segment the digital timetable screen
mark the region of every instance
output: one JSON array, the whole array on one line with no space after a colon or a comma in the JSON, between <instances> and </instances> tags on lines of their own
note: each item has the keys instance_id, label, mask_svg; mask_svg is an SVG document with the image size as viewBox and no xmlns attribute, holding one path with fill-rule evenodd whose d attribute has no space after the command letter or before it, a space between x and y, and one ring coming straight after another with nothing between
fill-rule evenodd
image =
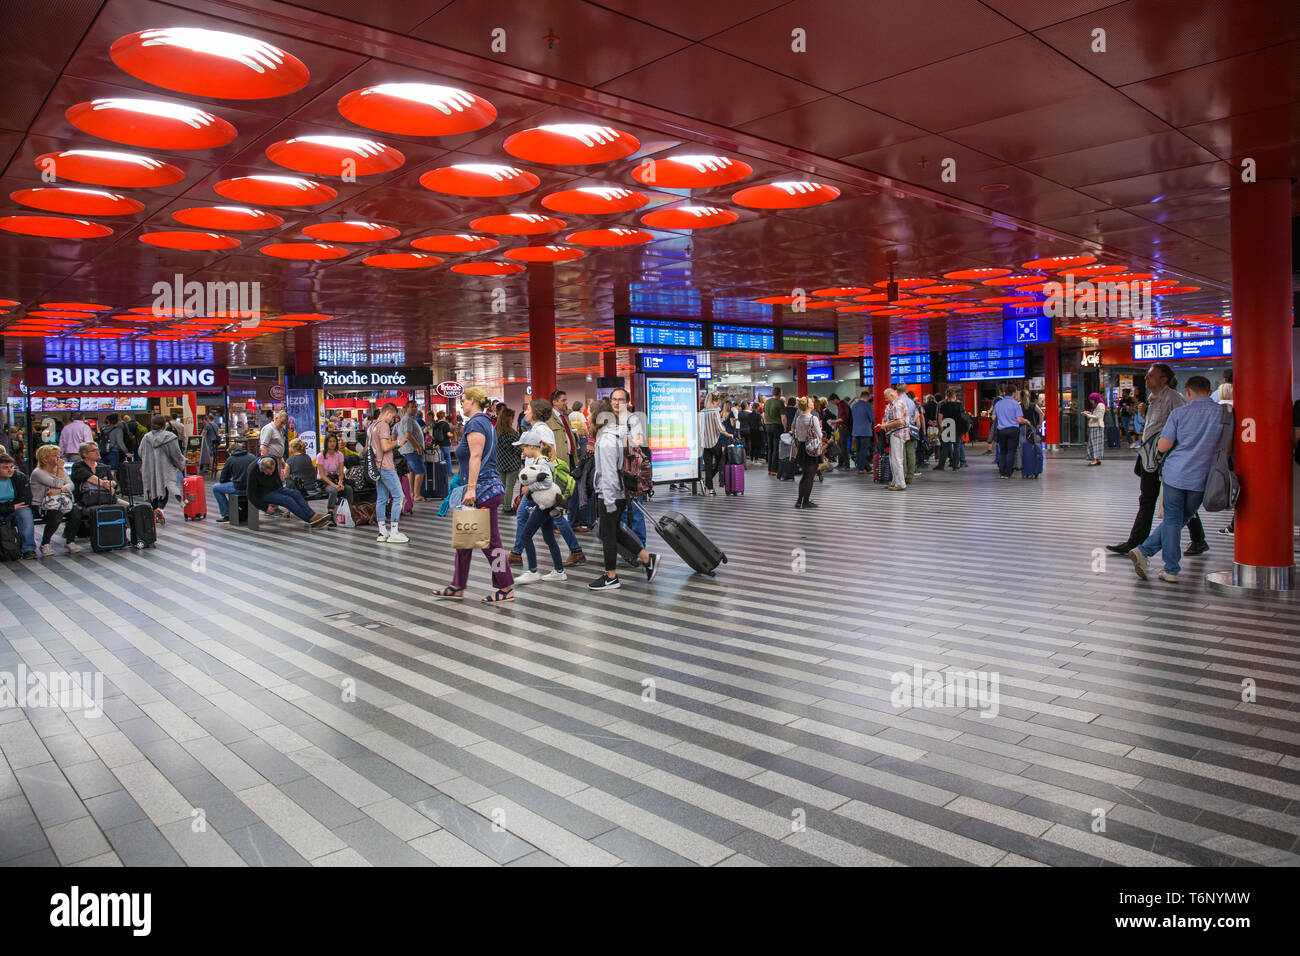
<instances>
[{"instance_id":1,"label":"digital timetable screen","mask_svg":"<svg viewBox=\"0 0 1300 956\"><path fill-rule=\"evenodd\" d=\"M704 343L704 323L697 321L621 316L615 316L615 345L681 348L701 348Z\"/></svg>"},{"instance_id":2,"label":"digital timetable screen","mask_svg":"<svg viewBox=\"0 0 1300 956\"><path fill-rule=\"evenodd\" d=\"M781 351L789 353L799 353L833 355L838 354L838 339L837 332L833 330L783 329Z\"/></svg>"},{"instance_id":3,"label":"digital timetable screen","mask_svg":"<svg viewBox=\"0 0 1300 956\"><path fill-rule=\"evenodd\" d=\"M754 351L773 352L777 350L776 339L777 334L774 328L712 324L711 348L742 351Z\"/></svg>"},{"instance_id":4,"label":"digital timetable screen","mask_svg":"<svg viewBox=\"0 0 1300 956\"><path fill-rule=\"evenodd\" d=\"M891 373L891 384L913 384L930 382L932 378L931 354L926 352L892 355L890 359ZM874 365L872 356L865 356L862 361L862 382L864 386L874 384Z\"/></svg>"},{"instance_id":5,"label":"digital timetable screen","mask_svg":"<svg viewBox=\"0 0 1300 956\"><path fill-rule=\"evenodd\" d=\"M1008 348L949 352L947 366L949 381L969 381L1023 378L1026 372L1025 348L1021 347L1006 347Z\"/></svg>"}]
</instances>

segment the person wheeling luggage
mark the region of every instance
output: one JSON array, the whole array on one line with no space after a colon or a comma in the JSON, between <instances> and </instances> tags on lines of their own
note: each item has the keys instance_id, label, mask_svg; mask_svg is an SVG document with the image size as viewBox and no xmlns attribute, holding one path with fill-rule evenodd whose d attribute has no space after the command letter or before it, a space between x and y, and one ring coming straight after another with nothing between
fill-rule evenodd
<instances>
[{"instance_id":1,"label":"person wheeling luggage","mask_svg":"<svg viewBox=\"0 0 1300 956\"><path fill-rule=\"evenodd\" d=\"M554 510L565 507L565 494L571 494L575 483L564 463L556 458L554 447L546 442L547 433L534 427L514 443L519 447L522 463L519 475L521 496L526 497L532 502L523 531L523 542L528 569L514 579L517 586L539 581L560 582L567 580L562 554L555 536ZM540 574L533 539L539 528L550 553L554 569L544 575Z\"/></svg>"},{"instance_id":2,"label":"person wheeling luggage","mask_svg":"<svg viewBox=\"0 0 1300 956\"><path fill-rule=\"evenodd\" d=\"M156 523L161 526L165 523L164 509L173 490L183 503L183 495L177 480L185 468L186 460L175 432L167 428L168 419L159 414L152 417L150 432L140 441L139 454L142 467L145 495L154 509Z\"/></svg>"},{"instance_id":3,"label":"person wheeling luggage","mask_svg":"<svg viewBox=\"0 0 1300 956\"><path fill-rule=\"evenodd\" d=\"M259 458L255 467L249 469L246 476L249 506L264 510L273 505L282 506L309 525L311 529L329 527L333 524L328 514L315 514L301 493L296 490L284 487L277 460L268 456Z\"/></svg>"},{"instance_id":4,"label":"person wheeling luggage","mask_svg":"<svg viewBox=\"0 0 1300 956\"><path fill-rule=\"evenodd\" d=\"M230 521L228 496L236 492L246 493L246 474L258 459L241 444L234 447L223 466L217 482L213 487L213 492L220 514L217 523L226 523Z\"/></svg>"},{"instance_id":5,"label":"person wheeling luggage","mask_svg":"<svg viewBox=\"0 0 1300 956\"><path fill-rule=\"evenodd\" d=\"M42 513L44 521L40 552L43 557L53 554L52 539L60 524L66 520L64 527L64 545L67 553L74 553L80 550L75 541L80 531L81 507L76 504L72 481L65 472L60 449L52 444L39 447L36 454L37 466L32 472L30 479L33 507Z\"/></svg>"},{"instance_id":6,"label":"person wheeling luggage","mask_svg":"<svg viewBox=\"0 0 1300 956\"><path fill-rule=\"evenodd\" d=\"M624 486L623 471L625 452L624 435L631 435L620 428L613 406L608 399L596 401L592 409L592 420L595 442L595 487L599 500L599 530L603 551L604 573L587 586L594 591L621 589L621 582L615 570L619 543L630 553L634 553L645 569L647 582L652 582L658 571L659 555L647 550L630 530L623 525L623 514L629 506L629 499L635 496Z\"/></svg>"},{"instance_id":7,"label":"person wheeling luggage","mask_svg":"<svg viewBox=\"0 0 1300 956\"><path fill-rule=\"evenodd\" d=\"M31 505L31 485L26 475L17 470L14 458L6 453L0 453L0 523L12 525L19 539L20 555L22 559L34 559L36 555L34 536L34 517Z\"/></svg>"},{"instance_id":8,"label":"person wheeling luggage","mask_svg":"<svg viewBox=\"0 0 1300 956\"><path fill-rule=\"evenodd\" d=\"M716 393L710 395L703 403L698 415L699 440L705 467L704 488L708 496L715 497L716 491L713 486L715 476L721 472L725 448L732 442L724 430L723 420L720 415L720 398Z\"/></svg>"}]
</instances>

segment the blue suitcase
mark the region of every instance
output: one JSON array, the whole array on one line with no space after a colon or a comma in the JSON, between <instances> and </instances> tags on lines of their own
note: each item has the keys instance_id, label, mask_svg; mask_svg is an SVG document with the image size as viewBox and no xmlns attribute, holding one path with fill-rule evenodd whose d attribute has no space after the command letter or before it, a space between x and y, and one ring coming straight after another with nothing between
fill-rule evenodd
<instances>
[{"instance_id":1,"label":"blue suitcase","mask_svg":"<svg viewBox=\"0 0 1300 956\"><path fill-rule=\"evenodd\" d=\"M1044 458L1041 444L1026 442L1021 445L1021 468L1022 476L1026 478L1037 478L1043 469Z\"/></svg>"}]
</instances>

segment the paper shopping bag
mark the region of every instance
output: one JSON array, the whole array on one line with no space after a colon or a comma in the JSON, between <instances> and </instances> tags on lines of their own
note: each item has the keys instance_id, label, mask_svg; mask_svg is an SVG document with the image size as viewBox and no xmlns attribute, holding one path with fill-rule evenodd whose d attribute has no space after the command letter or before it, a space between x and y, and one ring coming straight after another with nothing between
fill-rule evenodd
<instances>
[{"instance_id":1,"label":"paper shopping bag","mask_svg":"<svg viewBox=\"0 0 1300 956\"><path fill-rule=\"evenodd\" d=\"M491 517L488 509L462 507L452 511L453 522L452 547L458 550L487 549L491 542Z\"/></svg>"}]
</instances>

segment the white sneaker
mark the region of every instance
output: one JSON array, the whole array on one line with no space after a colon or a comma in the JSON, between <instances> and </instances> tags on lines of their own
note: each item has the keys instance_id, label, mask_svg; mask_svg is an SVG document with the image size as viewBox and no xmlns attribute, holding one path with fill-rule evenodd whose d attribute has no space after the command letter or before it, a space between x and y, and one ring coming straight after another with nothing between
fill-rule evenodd
<instances>
[{"instance_id":1,"label":"white sneaker","mask_svg":"<svg viewBox=\"0 0 1300 956\"><path fill-rule=\"evenodd\" d=\"M49 543L40 545L40 552L42 556L49 556L53 555L53 547Z\"/></svg>"},{"instance_id":2,"label":"white sneaker","mask_svg":"<svg viewBox=\"0 0 1300 956\"><path fill-rule=\"evenodd\" d=\"M542 575L536 571L525 571L515 577L514 580L515 585L522 585L534 583L542 580Z\"/></svg>"},{"instance_id":3,"label":"white sneaker","mask_svg":"<svg viewBox=\"0 0 1300 956\"><path fill-rule=\"evenodd\" d=\"M388 528L384 525L379 525L378 531L377 542L386 542L388 539Z\"/></svg>"},{"instance_id":4,"label":"white sneaker","mask_svg":"<svg viewBox=\"0 0 1300 956\"><path fill-rule=\"evenodd\" d=\"M67 553L76 553L82 550L82 547L73 542L69 541L65 543L65 549Z\"/></svg>"},{"instance_id":5,"label":"white sneaker","mask_svg":"<svg viewBox=\"0 0 1300 956\"><path fill-rule=\"evenodd\" d=\"M567 581L567 573L562 570L554 570L542 576L541 580L545 582L560 582Z\"/></svg>"},{"instance_id":6,"label":"white sneaker","mask_svg":"<svg viewBox=\"0 0 1300 956\"><path fill-rule=\"evenodd\" d=\"M409 538L405 534L398 531L391 531L387 537L387 543L401 544L409 542Z\"/></svg>"}]
</instances>

